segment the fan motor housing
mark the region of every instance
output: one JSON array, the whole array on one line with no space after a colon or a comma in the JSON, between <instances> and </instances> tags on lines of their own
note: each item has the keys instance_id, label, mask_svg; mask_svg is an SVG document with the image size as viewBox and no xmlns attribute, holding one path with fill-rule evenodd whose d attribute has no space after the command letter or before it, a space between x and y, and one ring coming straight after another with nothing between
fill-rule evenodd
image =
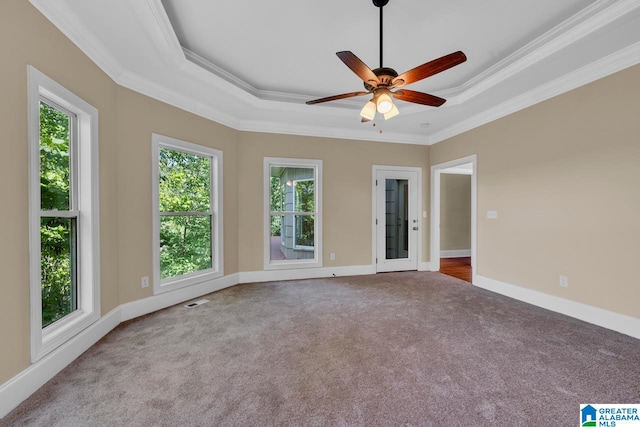
<instances>
[{"instance_id":1,"label":"fan motor housing","mask_svg":"<svg viewBox=\"0 0 640 427\"><path fill-rule=\"evenodd\" d=\"M394 78L398 77L398 73L393 69L388 67L383 67L372 70L375 75L377 76L380 81L378 87L382 87L390 85ZM364 82L364 86L368 91L372 91L375 87L370 85L366 82Z\"/></svg>"}]
</instances>

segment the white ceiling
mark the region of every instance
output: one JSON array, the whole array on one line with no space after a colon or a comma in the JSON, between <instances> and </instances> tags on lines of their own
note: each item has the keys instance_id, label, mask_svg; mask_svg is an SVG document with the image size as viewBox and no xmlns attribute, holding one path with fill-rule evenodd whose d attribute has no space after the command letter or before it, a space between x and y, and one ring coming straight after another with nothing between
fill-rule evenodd
<instances>
[{"instance_id":1,"label":"white ceiling","mask_svg":"<svg viewBox=\"0 0 640 427\"><path fill-rule=\"evenodd\" d=\"M440 109L397 101L400 115L390 120L362 124L358 113L368 96L310 106L304 101L363 89L361 80L335 56L335 51L350 50L372 68L379 67L379 9L369 0L335 0L296 2L281 0L262 1L158 0L30 0L33 4L118 84L240 130L425 144L432 144L640 62L640 0L390 0L384 11L384 64L401 72L460 49L469 57L465 63L408 87L448 99Z\"/></svg>"}]
</instances>

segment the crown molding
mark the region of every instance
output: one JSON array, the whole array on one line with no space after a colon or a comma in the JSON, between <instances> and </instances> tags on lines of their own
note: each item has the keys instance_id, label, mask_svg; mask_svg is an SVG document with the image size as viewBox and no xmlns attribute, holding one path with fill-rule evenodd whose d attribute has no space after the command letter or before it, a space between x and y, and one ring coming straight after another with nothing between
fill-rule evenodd
<instances>
[{"instance_id":1,"label":"crown molding","mask_svg":"<svg viewBox=\"0 0 640 427\"><path fill-rule=\"evenodd\" d=\"M184 47L182 47L182 50L186 59L191 62L213 74L223 80L256 97L259 92L259 90L253 86L231 73L220 67L208 60Z\"/></svg>"},{"instance_id":2,"label":"crown molding","mask_svg":"<svg viewBox=\"0 0 640 427\"><path fill-rule=\"evenodd\" d=\"M192 98L171 90L150 80L133 73L125 72L120 77L117 82L119 85L167 104L234 129L238 129L240 121L236 117L232 116L212 107L208 104L196 101Z\"/></svg>"},{"instance_id":3,"label":"crown molding","mask_svg":"<svg viewBox=\"0 0 640 427\"><path fill-rule=\"evenodd\" d=\"M265 90L259 89L194 52L186 48L182 47L185 58L189 61L206 70L221 79L233 85L256 98L262 100L284 102L299 104L307 101L312 97L309 95ZM362 102L343 100L339 103L334 104L343 108L362 108Z\"/></svg>"},{"instance_id":4,"label":"crown molding","mask_svg":"<svg viewBox=\"0 0 640 427\"><path fill-rule=\"evenodd\" d=\"M448 97L448 103L452 105L465 102L542 61L557 52L572 45L586 36L599 30L613 21L640 7L640 2L632 0L599 0L540 36L459 87L443 92L443 97Z\"/></svg>"},{"instance_id":5,"label":"crown molding","mask_svg":"<svg viewBox=\"0 0 640 427\"><path fill-rule=\"evenodd\" d=\"M640 41L630 46L552 81L544 85L535 88L485 111L453 126L447 128L435 134L428 138L428 145L434 144L518 111L579 87L590 83L640 63Z\"/></svg>"},{"instance_id":6,"label":"crown molding","mask_svg":"<svg viewBox=\"0 0 640 427\"><path fill-rule=\"evenodd\" d=\"M94 36L79 18L73 9L63 2L53 2L45 0L29 0L32 5L41 13L68 38L103 71L113 80L117 81L119 77L125 70L123 66Z\"/></svg>"},{"instance_id":7,"label":"crown molding","mask_svg":"<svg viewBox=\"0 0 640 427\"><path fill-rule=\"evenodd\" d=\"M146 5L152 16L157 32L163 37L155 37L155 42L161 52L168 51L173 59L179 61L184 59L182 48L169 19L165 9L160 0L147 0ZM140 9L139 15L145 14L144 6L141 2L133 2L133 5L138 6ZM147 28L147 33L157 33L150 31L153 28Z\"/></svg>"},{"instance_id":8,"label":"crown molding","mask_svg":"<svg viewBox=\"0 0 640 427\"><path fill-rule=\"evenodd\" d=\"M373 142L399 143L419 145L428 145L426 136L412 134L387 131L382 132L373 130L371 128L361 129L355 129L333 128L322 126L297 125L288 123L267 121L251 120L247 120L241 122L237 130L244 131L304 136L326 138L355 140Z\"/></svg>"}]
</instances>

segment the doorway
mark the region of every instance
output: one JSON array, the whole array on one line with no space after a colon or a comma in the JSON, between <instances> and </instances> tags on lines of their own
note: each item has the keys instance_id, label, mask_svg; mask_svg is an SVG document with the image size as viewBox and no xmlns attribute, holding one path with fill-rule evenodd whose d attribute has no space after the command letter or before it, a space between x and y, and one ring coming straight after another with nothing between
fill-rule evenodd
<instances>
[{"instance_id":1,"label":"doorway","mask_svg":"<svg viewBox=\"0 0 640 427\"><path fill-rule=\"evenodd\" d=\"M476 263L477 182L476 175L476 156L474 155L452 161L432 166L431 175L431 270L442 272L472 283L477 272ZM453 198L446 191L452 191L450 187L443 187L443 183L465 183L465 178L459 175L468 176L466 191L470 192L470 206L468 199L465 203L461 203L456 207L466 212L455 212L447 209L447 204ZM464 228L471 232L461 242L460 231ZM451 225L456 215L463 218L456 220L470 223ZM452 236L451 230L455 231L456 236ZM442 212L444 206L446 212ZM470 190L468 187L470 180Z\"/></svg>"},{"instance_id":2,"label":"doorway","mask_svg":"<svg viewBox=\"0 0 640 427\"><path fill-rule=\"evenodd\" d=\"M377 272L417 270L420 248L420 230L421 226L419 212L421 188L421 168L396 167L374 166L373 176L374 180L374 258Z\"/></svg>"}]
</instances>

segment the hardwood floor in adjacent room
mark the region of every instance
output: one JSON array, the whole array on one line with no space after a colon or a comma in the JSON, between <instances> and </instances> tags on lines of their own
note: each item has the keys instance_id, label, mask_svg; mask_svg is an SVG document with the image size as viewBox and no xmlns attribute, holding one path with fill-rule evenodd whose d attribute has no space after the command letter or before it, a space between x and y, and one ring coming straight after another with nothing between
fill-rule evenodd
<instances>
[{"instance_id":1,"label":"hardwood floor in adjacent room","mask_svg":"<svg viewBox=\"0 0 640 427\"><path fill-rule=\"evenodd\" d=\"M461 257L457 258L440 258L440 272L447 275L452 276L471 283L472 277L471 257Z\"/></svg>"}]
</instances>

